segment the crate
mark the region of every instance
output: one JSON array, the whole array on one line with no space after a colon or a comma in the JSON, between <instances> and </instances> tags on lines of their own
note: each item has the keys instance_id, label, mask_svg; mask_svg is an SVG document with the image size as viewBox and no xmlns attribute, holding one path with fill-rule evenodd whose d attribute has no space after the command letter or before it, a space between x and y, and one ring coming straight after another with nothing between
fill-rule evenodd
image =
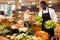
<instances>
[{"instance_id":1,"label":"crate","mask_svg":"<svg viewBox=\"0 0 60 40\"><path fill-rule=\"evenodd\" d=\"M41 27L42 23L33 23L31 27L30 28L34 31L41 31Z\"/></svg>"}]
</instances>

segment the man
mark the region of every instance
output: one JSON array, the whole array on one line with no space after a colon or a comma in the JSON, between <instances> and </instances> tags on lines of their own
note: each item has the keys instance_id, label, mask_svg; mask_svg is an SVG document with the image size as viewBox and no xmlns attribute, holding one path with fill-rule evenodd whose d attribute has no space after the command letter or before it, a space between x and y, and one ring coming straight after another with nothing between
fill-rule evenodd
<instances>
[{"instance_id":1,"label":"man","mask_svg":"<svg viewBox=\"0 0 60 40\"><path fill-rule=\"evenodd\" d=\"M42 25L42 30L49 33L50 37L54 36L54 29L53 28L51 29L46 29L44 26L45 22L48 20L55 20L53 21L57 22L57 16L54 9L48 8L48 6L45 1L41 1L40 6L41 4L41 10L40 10L38 15L41 16L42 16L43 20Z\"/></svg>"}]
</instances>

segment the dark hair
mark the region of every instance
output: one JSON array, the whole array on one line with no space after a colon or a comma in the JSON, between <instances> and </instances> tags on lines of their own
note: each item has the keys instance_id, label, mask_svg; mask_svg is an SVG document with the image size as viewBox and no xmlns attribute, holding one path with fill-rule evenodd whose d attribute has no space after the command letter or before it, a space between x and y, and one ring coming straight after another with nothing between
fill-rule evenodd
<instances>
[{"instance_id":1,"label":"dark hair","mask_svg":"<svg viewBox=\"0 0 60 40\"><path fill-rule=\"evenodd\" d=\"M44 1L42 1L39 3L47 6L47 3Z\"/></svg>"}]
</instances>

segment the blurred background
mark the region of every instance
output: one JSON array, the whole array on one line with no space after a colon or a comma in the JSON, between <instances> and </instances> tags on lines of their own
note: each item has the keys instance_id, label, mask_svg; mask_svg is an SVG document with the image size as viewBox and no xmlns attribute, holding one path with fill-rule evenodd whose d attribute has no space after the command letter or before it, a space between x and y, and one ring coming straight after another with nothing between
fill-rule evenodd
<instances>
[{"instance_id":1,"label":"blurred background","mask_svg":"<svg viewBox=\"0 0 60 40\"><path fill-rule=\"evenodd\" d=\"M16 10L21 13L22 13L21 16L25 10L28 8L32 11L35 12L36 12L37 15L40 7L39 4L42 0L0 0L0 13L3 12L4 12L4 14L9 16L12 17L13 12ZM59 21L58 19L59 22L60 20L60 0L44 0L47 2L48 6L54 9L55 9L56 13L57 13Z\"/></svg>"}]
</instances>

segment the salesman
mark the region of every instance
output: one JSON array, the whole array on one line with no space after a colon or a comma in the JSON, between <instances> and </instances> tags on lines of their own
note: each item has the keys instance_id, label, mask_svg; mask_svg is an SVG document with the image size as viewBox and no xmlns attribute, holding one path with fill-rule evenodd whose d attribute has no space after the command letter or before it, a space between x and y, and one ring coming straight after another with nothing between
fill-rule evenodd
<instances>
[{"instance_id":1,"label":"salesman","mask_svg":"<svg viewBox=\"0 0 60 40\"><path fill-rule=\"evenodd\" d=\"M50 37L54 36L54 29L53 28L51 29L46 29L44 26L45 22L48 20L55 20L53 21L57 22L57 16L54 9L48 7L47 3L45 1L41 1L40 4L41 8L38 15L41 16L42 16L43 20L42 25L42 30L49 33Z\"/></svg>"}]
</instances>

